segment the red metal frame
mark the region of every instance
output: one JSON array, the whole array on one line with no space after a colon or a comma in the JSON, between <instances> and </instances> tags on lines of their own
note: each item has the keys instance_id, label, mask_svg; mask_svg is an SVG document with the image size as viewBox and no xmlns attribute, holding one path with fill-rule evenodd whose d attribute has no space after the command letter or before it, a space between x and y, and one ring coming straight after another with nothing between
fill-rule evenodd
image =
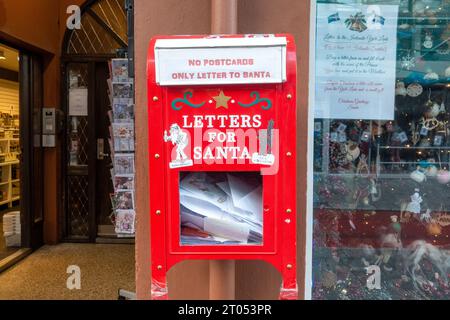
<instances>
[{"instance_id":1,"label":"red metal frame","mask_svg":"<svg viewBox=\"0 0 450 320\"><path fill-rule=\"evenodd\" d=\"M152 299L168 299L168 292L166 274L175 264L187 259L216 260L262 260L271 264L281 273L283 280L280 299L298 299L297 275L296 228L297 223L296 210L296 118L297 114L296 109L296 50L292 35L279 34L274 36L287 38L287 81L281 84L267 85L233 85L177 87L160 87L155 80L155 43L157 39L202 38L206 36L161 36L153 38L150 43L148 53L148 107L150 192L149 197L150 203L152 274ZM179 195L179 175L181 171L260 171L263 166L252 164L204 164L182 169L169 169L172 147L163 141L163 135L172 123L180 123L182 115L193 114L216 114L261 114L264 121L270 118L275 120L275 128L279 130L280 139L279 148L279 169L277 175L263 175L264 226L264 241L263 245L227 246L180 246ZM207 104L201 109L186 108L180 111L174 111L171 107L172 101L183 96L187 89L193 93L192 103L208 100L223 90L228 96L238 97L239 101L248 102L252 100L250 93L257 90L265 97L273 100L273 106L269 111L264 111L257 107L251 108L240 108L235 104L230 104L229 109L218 109ZM227 37L244 37L241 35L232 35Z\"/></svg>"}]
</instances>

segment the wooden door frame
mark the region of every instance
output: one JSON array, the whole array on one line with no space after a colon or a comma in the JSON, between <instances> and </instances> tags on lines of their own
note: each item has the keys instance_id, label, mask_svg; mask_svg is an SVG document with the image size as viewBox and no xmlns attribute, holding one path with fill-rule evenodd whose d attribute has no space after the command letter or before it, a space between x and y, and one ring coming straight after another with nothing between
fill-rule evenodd
<instances>
[{"instance_id":1,"label":"wooden door frame","mask_svg":"<svg viewBox=\"0 0 450 320\"><path fill-rule=\"evenodd\" d=\"M20 127L20 141L22 158L20 166L21 176L21 196L20 200L21 212L24 212L22 220L24 224L25 231L22 237L22 246L26 246L35 250L43 244L44 207L44 192L42 191L40 202L41 206L39 209L34 201L33 192L34 187L32 180L35 174L34 169L34 153L36 132L34 132L34 123L33 125L35 105L37 99L36 95L40 96L41 103L40 112L44 106L43 97L43 64L42 57L25 51L19 51L21 62L19 73L20 103L19 115ZM44 190L44 163L43 159L44 155L44 150L42 150L41 168L42 178L39 182L41 191ZM35 63L40 64L41 73L36 76L34 73ZM42 148L42 126L39 122L40 129L39 136L39 144L38 148ZM36 221L35 216L35 210L40 210L40 218ZM40 92L35 92L36 82L40 83L38 86ZM40 113L36 121L42 121L42 117Z\"/></svg>"},{"instance_id":2,"label":"wooden door frame","mask_svg":"<svg viewBox=\"0 0 450 320\"><path fill-rule=\"evenodd\" d=\"M41 81L40 92L42 104L41 108L43 108L44 91L43 80L43 68L44 56L43 52L39 50L34 50L30 45L21 45L23 43L0 33L0 42L5 45L17 50L20 58L18 75L19 73L19 123L21 156L20 163L20 198L21 224L22 233L21 240L21 247L28 249L36 249L43 244L43 230L40 233L40 238L37 242L34 236L33 229L35 205L33 199L33 186L31 180L34 175L34 170L32 161L34 144L33 119L33 106L34 96L33 81ZM41 67L41 73L37 79L32 79L30 60L40 61ZM44 218L44 193L42 193L41 206L38 210L41 210L41 228L43 229ZM41 170L42 174L42 178L40 182L43 187L44 167L43 160Z\"/></svg>"},{"instance_id":3,"label":"wooden door frame","mask_svg":"<svg viewBox=\"0 0 450 320\"><path fill-rule=\"evenodd\" d=\"M88 139L89 143L88 158L88 184L89 188L88 193L89 202L88 209L88 217L89 233L87 239L70 239L68 232L68 217L67 178L68 170L67 166L69 157L68 146L69 124L67 123L69 111L68 106L68 93L67 70L68 65L74 63L85 63L88 67L88 124L96 124L95 94L91 94L96 90L95 68L97 63L106 63L116 55L99 55L95 56L75 55L64 55L61 60L61 72L62 76L61 83L61 104L64 116L63 123L62 154L61 160L62 162L61 168L62 186L62 197L60 197L59 206L61 214L60 234L65 242L91 243L95 243L97 238L97 221L96 210L97 206L96 187L97 181L96 176L92 170L97 164L97 151L96 153L97 132L95 127L88 127Z\"/></svg>"}]
</instances>

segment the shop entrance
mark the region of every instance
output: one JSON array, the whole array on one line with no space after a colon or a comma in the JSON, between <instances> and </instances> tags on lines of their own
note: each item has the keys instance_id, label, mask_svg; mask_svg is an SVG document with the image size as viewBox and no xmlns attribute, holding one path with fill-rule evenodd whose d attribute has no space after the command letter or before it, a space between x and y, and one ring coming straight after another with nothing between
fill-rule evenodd
<instances>
[{"instance_id":1,"label":"shop entrance","mask_svg":"<svg viewBox=\"0 0 450 320\"><path fill-rule=\"evenodd\" d=\"M9 266L33 249L40 247L43 242L43 151L41 143L41 114L43 103L42 63L40 58L28 52L15 49L4 44L0 43L0 271Z\"/></svg>"},{"instance_id":2,"label":"shop entrance","mask_svg":"<svg viewBox=\"0 0 450 320\"><path fill-rule=\"evenodd\" d=\"M62 233L66 241L87 242L102 242L111 240L118 241L114 229L114 218L112 214L111 193L115 191L111 179L112 160L109 143L111 122L108 112L111 108L109 81L110 73L109 64L110 60L126 53L128 39L127 34L127 18L124 0L102 1L90 1L82 9L81 29L67 32L64 39L62 62L63 84L62 93L66 125L63 153L63 208L64 216Z\"/></svg>"}]
</instances>

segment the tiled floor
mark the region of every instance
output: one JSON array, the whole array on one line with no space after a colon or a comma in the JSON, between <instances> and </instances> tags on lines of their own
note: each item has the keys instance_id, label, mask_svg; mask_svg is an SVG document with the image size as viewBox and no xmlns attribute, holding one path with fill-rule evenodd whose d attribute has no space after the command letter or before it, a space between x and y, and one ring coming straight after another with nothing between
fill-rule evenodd
<instances>
[{"instance_id":1,"label":"tiled floor","mask_svg":"<svg viewBox=\"0 0 450 320\"><path fill-rule=\"evenodd\" d=\"M36 299L40 300L44 299L73 300L79 299L84 300L92 299L101 300L115 300L118 296L118 289L123 289L133 292L135 291L135 266L134 245L79 244L62 244L55 246L46 246L40 249L13 267L0 274L0 300L14 300L23 299L32 300ZM67 280L70 275L66 273L70 265L78 265L81 270L81 290L68 290L66 284Z\"/></svg>"}]
</instances>

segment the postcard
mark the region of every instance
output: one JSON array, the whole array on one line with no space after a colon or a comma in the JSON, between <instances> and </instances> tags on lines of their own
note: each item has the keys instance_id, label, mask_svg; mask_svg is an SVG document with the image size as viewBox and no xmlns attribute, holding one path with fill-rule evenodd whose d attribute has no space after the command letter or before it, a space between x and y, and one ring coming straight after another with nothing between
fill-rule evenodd
<instances>
[{"instance_id":1,"label":"postcard","mask_svg":"<svg viewBox=\"0 0 450 320\"><path fill-rule=\"evenodd\" d=\"M135 232L135 221L136 215L134 210L117 210L115 221L115 232L119 234L134 234Z\"/></svg>"},{"instance_id":2,"label":"postcard","mask_svg":"<svg viewBox=\"0 0 450 320\"><path fill-rule=\"evenodd\" d=\"M112 123L112 130L114 146L114 152L123 152L134 151L135 147L134 134L134 123Z\"/></svg>"},{"instance_id":3,"label":"postcard","mask_svg":"<svg viewBox=\"0 0 450 320\"><path fill-rule=\"evenodd\" d=\"M115 82L129 82L128 63L128 59L112 59L111 61L111 65L112 81Z\"/></svg>"},{"instance_id":4,"label":"postcard","mask_svg":"<svg viewBox=\"0 0 450 320\"><path fill-rule=\"evenodd\" d=\"M134 106L133 104L129 104L115 103L117 104L113 104L113 108L112 112L113 116L113 120L112 122L120 123L124 122L125 123L129 123L134 121L135 114L134 111Z\"/></svg>"},{"instance_id":5,"label":"postcard","mask_svg":"<svg viewBox=\"0 0 450 320\"><path fill-rule=\"evenodd\" d=\"M130 191L120 191L115 193L116 212L118 210L134 210L134 192Z\"/></svg>"},{"instance_id":6,"label":"postcard","mask_svg":"<svg viewBox=\"0 0 450 320\"><path fill-rule=\"evenodd\" d=\"M134 97L133 84L131 83L112 83L113 98L124 99L131 99Z\"/></svg>"},{"instance_id":7,"label":"postcard","mask_svg":"<svg viewBox=\"0 0 450 320\"><path fill-rule=\"evenodd\" d=\"M134 190L134 177L133 175L123 176L117 176L117 174L114 178L114 190L115 188L116 192L125 191L130 191Z\"/></svg>"},{"instance_id":8,"label":"postcard","mask_svg":"<svg viewBox=\"0 0 450 320\"><path fill-rule=\"evenodd\" d=\"M134 154L130 154L116 153L114 157L114 171L116 175L122 175L133 174L135 173L134 160Z\"/></svg>"}]
</instances>

